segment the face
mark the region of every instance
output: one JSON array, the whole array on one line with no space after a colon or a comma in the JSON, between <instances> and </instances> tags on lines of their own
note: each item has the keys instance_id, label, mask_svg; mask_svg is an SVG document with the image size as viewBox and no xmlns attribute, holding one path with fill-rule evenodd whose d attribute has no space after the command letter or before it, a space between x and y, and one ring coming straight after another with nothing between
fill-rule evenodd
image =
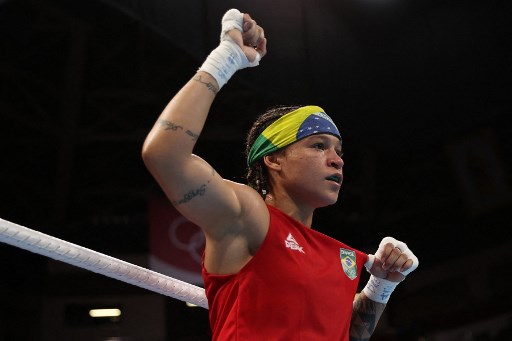
<instances>
[{"instance_id":1,"label":"face","mask_svg":"<svg viewBox=\"0 0 512 341\"><path fill-rule=\"evenodd\" d=\"M293 198L299 202L315 208L334 204L337 200L343 177L342 167L343 166L341 141L335 136L327 134L320 134L310 136L290 145L281 152L277 157L280 163L281 168L279 174L279 179L286 190Z\"/></svg>"}]
</instances>

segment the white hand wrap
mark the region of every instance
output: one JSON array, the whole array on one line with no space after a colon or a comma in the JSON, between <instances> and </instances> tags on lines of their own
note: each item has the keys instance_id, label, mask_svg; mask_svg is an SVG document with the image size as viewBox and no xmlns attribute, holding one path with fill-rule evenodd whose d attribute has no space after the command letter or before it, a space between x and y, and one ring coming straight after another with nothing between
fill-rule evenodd
<instances>
[{"instance_id":1,"label":"white hand wrap","mask_svg":"<svg viewBox=\"0 0 512 341\"><path fill-rule=\"evenodd\" d=\"M221 41L219 46L211 52L199 70L209 73L218 82L219 89L223 87L236 71L247 67L251 67L259 65L260 56L259 53L254 61L250 62L238 44L235 43L227 33L232 29L236 29L243 33L243 14L239 11L235 9L231 9L224 14L222 21L222 29L220 39Z\"/></svg>"},{"instance_id":2,"label":"white hand wrap","mask_svg":"<svg viewBox=\"0 0 512 341\"><path fill-rule=\"evenodd\" d=\"M232 29L236 29L243 33L243 13L236 9L229 9L224 15L222 19L222 28L221 30L220 41L223 41L227 39L230 39L227 33Z\"/></svg>"},{"instance_id":3,"label":"white hand wrap","mask_svg":"<svg viewBox=\"0 0 512 341\"><path fill-rule=\"evenodd\" d=\"M365 287L362 291L368 298L376 302L386 304L389 299L391 294L400 282L394 282L379 278L371 275L369 280Z\"/></svg>"},{"instance_id":4,"label":"white hand wrap","mask_svg":"<svg viewBox=\"0 0 512 341\"><path fill-rule=\"evenodd\" d=\"M408 269L404 271L398 271L405 276L406 276L413 271L418 267L419 263L418 259L407 246L406 244L391 237L385 237L381 242L375 256L370 254L368 260L365 264L366 269L370 269L372 267L375 257L381 260L382 256L383 251L384 253L384 248L387 243L391 243L395 247L400 249L402 253L406 254L413 262L413 265Z\"/></svg>"},{"instance_id":5,"label":"white hand wrap","mask_svg":"<svg viewBox=\"0 0 512 341\"><path fill-rule=\"evenodd\" d=\"M362 292L370 299L377 302L387 304L391 294L400 282L394 282L371 275L368 282ZM393 247L398 248L413 261L413 265L407 270L399 272L405 276L406 276L418 267L419 263L417 258L407 246L406 244L391 237L385 237L381 242L375 255L368 254L368 260L364 265L369 270L372 266L375 260L375 258L382 259L384 249L386 244L391 243Z\"/></svg>"}]
</instances>

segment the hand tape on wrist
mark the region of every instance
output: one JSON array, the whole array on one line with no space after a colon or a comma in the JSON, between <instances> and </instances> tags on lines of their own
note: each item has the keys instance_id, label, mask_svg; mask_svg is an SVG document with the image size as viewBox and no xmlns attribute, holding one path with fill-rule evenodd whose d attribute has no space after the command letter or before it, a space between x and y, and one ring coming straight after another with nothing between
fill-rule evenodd
<instances>
[{"instance_id":1,"label":"hand tape on wrist","mask_svg":"<svg viewBox=\"0 0 512 341\"><path fill-rule=\"evenodd\" d=\"M362 291L365 295L365 296L374 301L385 304L387 303L392 293L396 287L400 282L394 282L371 275L369 280L365 287Z\"/></svg>"},{"instance_id":2,"label":"hand tape on wrist","mask_svg":"<svg viewBox=\"0 0 512 341\"><path fill-rule=\"evenodd\" d=\"M248 61L245 55L238 45L230 40L223 40L217 48L213 50L199 69L208 73L216 80L219 86L219 89L222 88L237 70L244 68Z\"/></svg>"},{"instance_id":3,"label":"hand tape on wrist","mask_svg":"<svg viewBox=\"0 0 512 341\"><path fill-rule=\"evenodd\" d=\"M231 9L224 14L222 21L221 41L219 46L211 52L199 70L209 73L218 82L219 89L223 87L236 71L248 67L258 66L261 59L261 54L257 53L255 60L251 63L245 54L238 44L235 43L227 33L232 29L236 29L243 33L243 14L236 9Z\"/></svg>"}]
</instances>

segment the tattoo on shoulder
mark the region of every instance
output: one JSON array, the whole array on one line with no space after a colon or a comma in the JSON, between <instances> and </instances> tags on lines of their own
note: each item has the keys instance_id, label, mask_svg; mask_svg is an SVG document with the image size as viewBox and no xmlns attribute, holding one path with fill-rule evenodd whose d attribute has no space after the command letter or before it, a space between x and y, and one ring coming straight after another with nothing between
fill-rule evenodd
<instances>
[{"instance_id":1,"label":"tattoo on shoulder","mask_svg":"<svg viewBox=\"0 0 512 341\"><path fill-rule=\"evenodd\" d=\"M183 127L167 120L161 119L159 119L158 122L163 126L165 130L173 130L171 131L183 130Z\"/></svg>"},{"instance_id":2,"label":"tattoo on shoulder","mask_svg":"<svg viewBox=\"0 0 512 341\"><path fill-rule=\"evenodd\" d=\"M202 80L201 75L196 75L193 79L193 80L198 82L206 86L208 90L212 92L215 96L218 92L218 89L210 82L206 82Z\"/></svg>"}]
</instances>

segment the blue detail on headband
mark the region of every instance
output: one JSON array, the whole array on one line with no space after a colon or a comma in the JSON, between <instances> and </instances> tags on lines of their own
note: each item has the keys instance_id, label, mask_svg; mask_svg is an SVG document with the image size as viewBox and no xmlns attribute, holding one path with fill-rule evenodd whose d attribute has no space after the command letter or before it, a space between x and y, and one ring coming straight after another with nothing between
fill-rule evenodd
<instances>
[{"instance_id":1,"label":"blue detail on headband","mask_svg":"<svg viewBox=\"0 0 512 341\"><path fill-rule=\"evenodd\" d=\"M331 134L340 138L341 140L341 136L337 128L330 118L326 114L322 115L318 114L313 114L306 118L299 128L296 135L296 140L299 140L311 135L316 134ZM327 117L326 119L324 115Z\"/></svg>"}]
</instances>

